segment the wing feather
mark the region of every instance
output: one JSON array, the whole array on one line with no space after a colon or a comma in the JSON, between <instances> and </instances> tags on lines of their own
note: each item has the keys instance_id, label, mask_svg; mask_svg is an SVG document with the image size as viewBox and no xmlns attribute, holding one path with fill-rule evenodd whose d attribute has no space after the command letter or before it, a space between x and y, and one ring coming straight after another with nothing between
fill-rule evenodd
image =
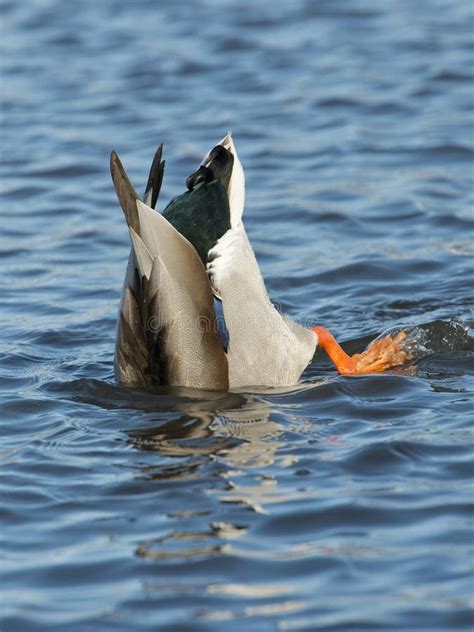
<instances>
[{"instance_id":1,"label":"wing feather","mask_svg":"<svg viewBox=\"0 0 474 632\"><path fill-rule=\"evenodd\" d=\"M255 386L283 386L296 384L315 351L317 342L315 334L282 315L270 301L256 258L242 223L236 228L230 229L217 243L210 253L207 268L214 291L222 300L225 321L229 335L228 352L230 387Z\"/></svg>"},{"instance_id":2,"label":"wing feather","mask_svg":"<svg viewBox=\"0 0 474 632\"><path fill-rule=\"evenodd\" d=\"M211 286L205 269L195 249L164 217L142 202L133 188L117 156L112 154L111 165L115 187L129 226L132 243L132 252L123 291L118 326L115 364L117 377L123 383L133 385L156 383L212 389L228 389L228 372L227 359L217 332ZM140 348L139 358L132 355L134 343ZM142 350L144 345L147 350L146 362Z\"/></svg>"}]
</instances>

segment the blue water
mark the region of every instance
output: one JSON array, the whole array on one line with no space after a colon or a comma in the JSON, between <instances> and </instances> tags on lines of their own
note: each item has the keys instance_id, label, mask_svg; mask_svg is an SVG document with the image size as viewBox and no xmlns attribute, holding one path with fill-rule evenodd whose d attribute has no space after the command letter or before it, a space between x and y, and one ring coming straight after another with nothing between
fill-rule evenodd
<instances>
[{"instance_id":1,"label":"blue water","mask_svg":"<svg viewBox=\"0 0 474 632\"><path fill-rule=\"evenodd\" d=\"M1 339L1 629L7 631L155 631L472 630L473 620L473 352L448 348L389 375L339 378L320 352L296 388L284 391L217 394L184 391L135 392L115 385L112 364L116 313L130 244L108 171L109 151L116 149L136 186L142 191L156 145L163 141L167 163L161 204L183 191L186 177L195 169L204 153L231 128L247 175L246 225L272 296L296 319L319 321L356 351L385 329L458 317L472 325L473 185L473 13L471 1L268 0L118 1L3 0L1 30Z\"/></svg>"}]
</instances>

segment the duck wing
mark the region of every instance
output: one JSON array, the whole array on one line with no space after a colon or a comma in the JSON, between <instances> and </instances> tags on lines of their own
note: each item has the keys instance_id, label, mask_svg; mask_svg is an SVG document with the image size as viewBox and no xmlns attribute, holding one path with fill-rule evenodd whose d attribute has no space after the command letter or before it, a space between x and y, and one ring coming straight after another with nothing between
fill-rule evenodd
<instances>
[{"instance_id":1,"label":"duck wing","mask_svg":"<svg viewBox=\"0 0 474 632\"><path fill-rule=\"evenodd\" d=\"M230 132L217 143L223 146L233 155L234 161L227 191L229 202L231 227L209 252L207 268L214 294L222 301L229 369L230 387L239 387L248 385L261 386L283 386L296 384L304 369L311 360L316 349L317 337L313 332L302 327L288 317L281 314L271 302L253 250L242 222L245 200L245 175ZM203 159L202 165L207 167L211 158L212 149Z\"/></svg>"},{"instance_id":2,"label":"duck wing","mask_svg":"<svg viewBox=\"0 0 474 632\"><path fill-rule=\"evenodd\" d=\"M117 381L130 386L145 386L151 384L163 384L212 389L228 389L228 371L227 360L215 326L212 291L206 271L193 246L162 216L141 200L130 182L117 156L114 151L111 156L111 172L117 194L128 224L132 243L132 248L123 289L116 342L115 367ZM161 166L160 177L153 179L152 190L159 191Z\"/></svg>"},{"instance_id":3,"label":"duck wing","mask_svg":"<svg viewBox=\"0 0 474 632\"><path fill-rule=\"evenodd\" d=\"M280 313L270 300L254 253L242 223L236 227L228 230L209 253L207 269L215 295L219 296L222 302L225 323L229 336L227 350L230 386L234 388L251 385L272 387L293 385L297 383L304 369L311 360L316 349L317 337L312 331L303 327Z\"/></svg>"}]
</instances>

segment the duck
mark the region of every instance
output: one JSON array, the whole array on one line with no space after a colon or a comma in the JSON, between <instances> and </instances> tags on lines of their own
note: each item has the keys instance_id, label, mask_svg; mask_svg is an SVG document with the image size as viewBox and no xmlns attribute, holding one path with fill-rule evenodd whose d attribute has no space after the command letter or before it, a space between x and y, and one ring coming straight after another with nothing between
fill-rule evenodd
<instances>
[{"instance_id":1,"label":"duck","mask_svg":"<svg viewBox=\"0 0 474 632\"><path fill-rule=\"evenodd\" d=\"M162 385L214 390L287 387L296 386L319 346L327 353L340 374L349 375L379 372L406 362L409 354L403 347L403 332L375 340L364 353L347 355L329 330L322 326L304 327L278 309L271 300L243 222L245 199L245 174L234 144L232 133L227 133L203 158L197 170L187 178L185 192L172 200L160 214L156 208L164 176L163 144L158 147L152 162L143 197L135 190L116 152L111 152L110 169L116 193L127 223L131 246L122 292L117 323L114 366L116 380L122 385L134 388Z\"/></svg>"}]
</instances>

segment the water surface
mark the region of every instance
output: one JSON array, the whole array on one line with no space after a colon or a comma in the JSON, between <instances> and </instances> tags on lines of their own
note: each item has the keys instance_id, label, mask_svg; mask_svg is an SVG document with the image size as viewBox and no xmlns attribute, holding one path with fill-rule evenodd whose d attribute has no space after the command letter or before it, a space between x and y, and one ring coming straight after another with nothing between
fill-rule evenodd
<instances>
[{"instance_id":1,"label":"water surface","mask_svg":"<svg viewBox=\"0 0 474 632\"><path fill-rule=\"evenodd\" d=\"M271 294L292 317L326 324L355 351L384 329L458 317L472 324L472 195L473 187L472 4L467 0L375 3L364 0L270 2L239 0L61 2L57 0L3 1L2 6L1 327L2 491L1 597L4 630L155 631L471 629L473 597L472 350L444 350L406 369L379 376L340 378L319 352L296 388L269 392L132 391L114 384L112 364L116 312L129 249L127 230L108 173L109 151L116 148L137 187L142 190L156 145L164 141L167 166L162 194L163 205L179 192L205 152L231 128L247 175L246 224Z\"/></svg>"}]
</instances>

